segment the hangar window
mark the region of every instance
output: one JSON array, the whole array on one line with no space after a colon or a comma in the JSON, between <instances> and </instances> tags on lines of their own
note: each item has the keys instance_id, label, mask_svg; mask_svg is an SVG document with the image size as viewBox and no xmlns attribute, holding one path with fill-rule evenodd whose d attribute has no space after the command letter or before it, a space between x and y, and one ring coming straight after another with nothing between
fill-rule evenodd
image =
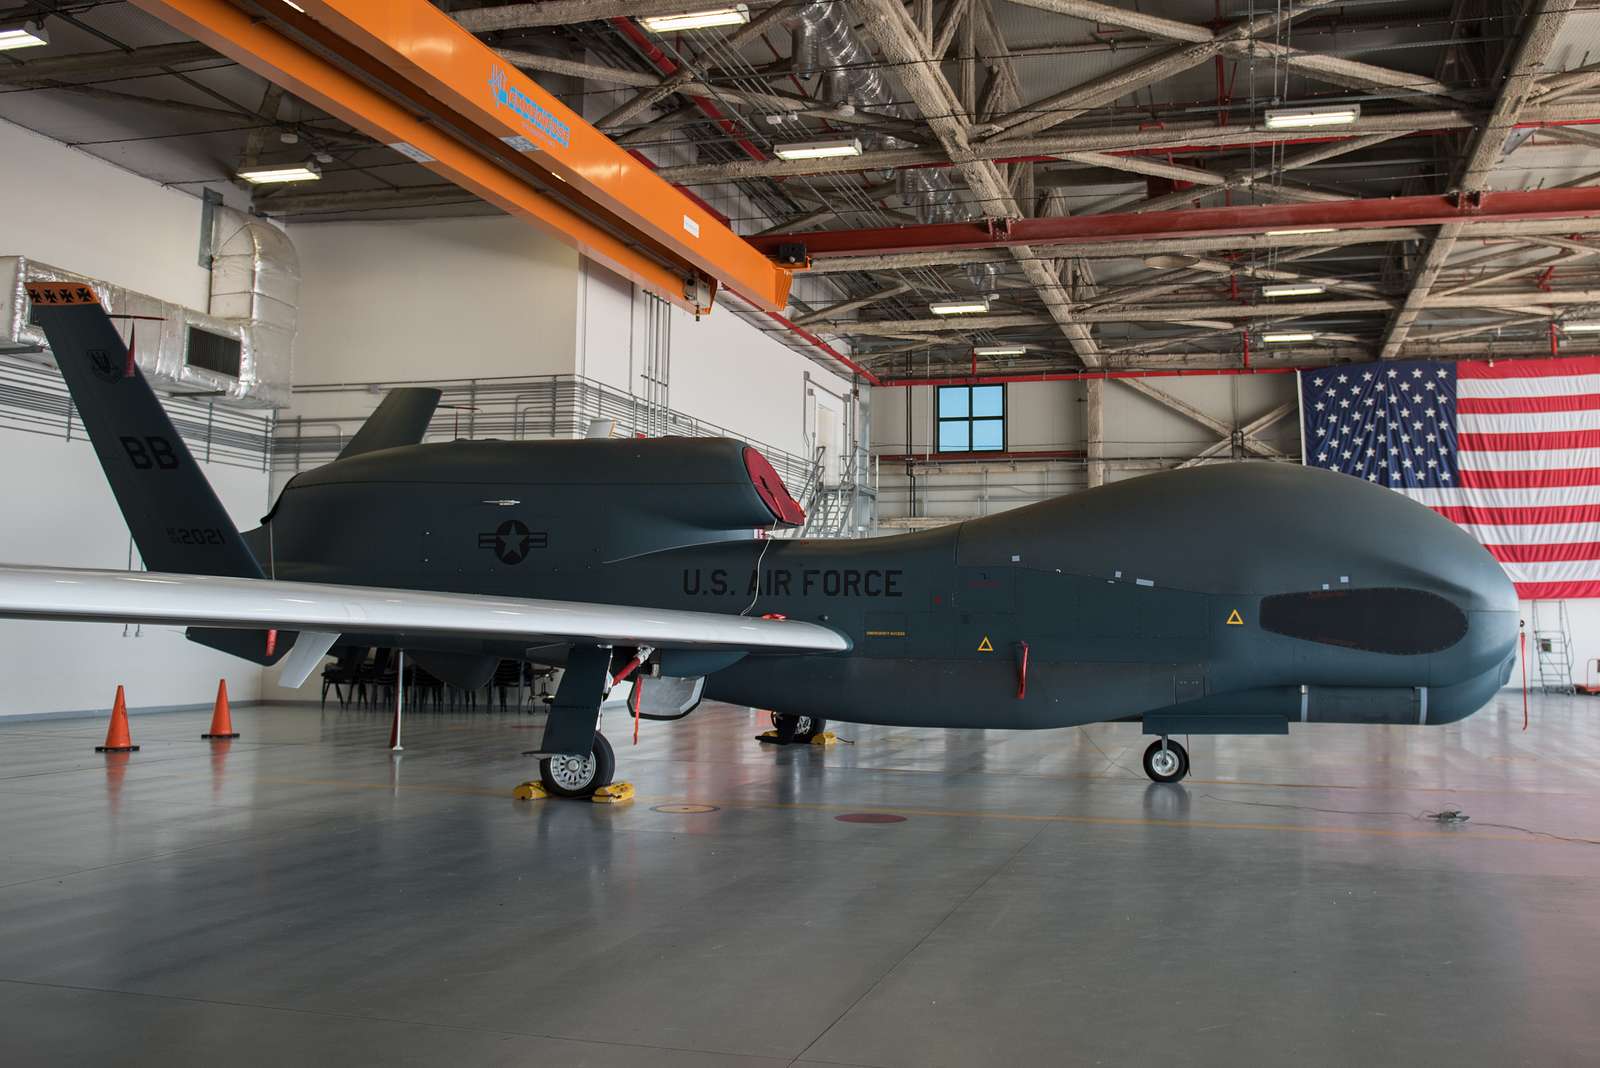
<instances>
[{"instance_id":1,"label":"hangar window","mask_svg":"<svg viewBox=\"0 0 1600 1068\"><path fill-rule=\"evenodd\" d=\"M1401 588L1377 588L1296 593L1268 596L1262 600L1260 615L1262 629L1293 638L1373 652L1400 655L1414 655L1442 651L1464 638L1469 624L1464 613L1449 600L1424 591Z\"/></svg>"},{"instance_id":2,"label":"hangar window","mask_svg":"<svg viewBox=\"0 0 1600 1068\"><path fill-rule=\"evenodd\" d=\"M1003 452L1006 446L1005 419L1005 389L1004 385L964 386L942 386L937 388L937 452Z\"/></svg>"}]
</instances>

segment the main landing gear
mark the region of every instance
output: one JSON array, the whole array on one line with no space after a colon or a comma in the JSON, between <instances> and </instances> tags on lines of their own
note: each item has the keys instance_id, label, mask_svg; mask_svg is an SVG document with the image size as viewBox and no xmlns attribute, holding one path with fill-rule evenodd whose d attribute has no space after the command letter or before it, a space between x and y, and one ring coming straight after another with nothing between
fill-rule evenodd
<instances>
[{"instance_id":1,"label":"main landing gear","mask_svg":"<svg viewBox=\"0 0 1600 1068\"><path fill-rule=\"evenodd\" d=\"M586 758L568 754L556 754L542 758L539 762L540 782L550 795L568 798L591 798L597 790L612 783L615 770L615 755L612 746L602 733L596 729L591 751Z\"/></svg>"},{"instance_id":2,"label":"main landing gear","mask_svg":"<svg viewBox=\"0 0 1600 1068\"><path fill-rule=\"evenodd\" d=\"M1143 758L1144 769L1150 779L1158 783L1176 783L1185 778L1190 771L1190 759L1186 749L1182 745L1163 735L1148 747Z\"/></svg>"},{"instance_id":3,"label":"main landing gear","mask_svg":"<svg viewBox=\"0 0 1600 1068\"><path fill-rule=\"evenodd\" d=\"M763 737L762 740L778 744L802 743L807 745L826 731L827 723L825 719L804 715L785 714L772 712L771 721L777 737Z\"/></svg>"},{"instance_id":4,"label":"main landing gear","mask_svg":"<svg viewBox=\"0 0 1600 1068\"><path fill-rule=\"evenodd\" d=\"M540 781L520 784L512 795L525 801L549 796L584 799L609 803L628 800L634 794L631 784L613 782L616 764L613 748L598 728L600 709L610 682L611 647L607 646L574 646L569 652L566 667L549 711L538 751Z\"/></svg>"}]
</instances>

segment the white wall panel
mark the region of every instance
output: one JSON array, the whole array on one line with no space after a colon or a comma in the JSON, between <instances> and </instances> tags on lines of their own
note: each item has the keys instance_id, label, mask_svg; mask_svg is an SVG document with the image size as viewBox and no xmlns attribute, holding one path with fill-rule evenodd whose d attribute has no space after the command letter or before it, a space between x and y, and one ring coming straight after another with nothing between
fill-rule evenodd
<instances>
[{"instance_id":1,"label":"white wall panel","mask_svg":"<svg viewBox=\"0 0 1600 1068\"><path fill-rule=\"evenodd\" d=\"M259 696L261 670L255 665L186 641L180 628L144 627L140 637L115 625L0 621L0 716L68 710L109 709L116 685L125 683L130 708L210 702L219 678L226 677L232 698L245 701ZM130 535L89 442L0 429L0 454L10 458L0 466L0 499L9 502L10 518L0 526L0 560L11 563L123 569L128 564ZM257 470L213 464L201 466L240 529L255 527L266 506L267 475Z\"/></svg>"},{"instance_id":2,"label":"white wall panel","mask_svg":"<svg viewBox=\"0 0 1600 1068\"><path fill-rule=\"evenodd\" d=\"M204 311L208 302L209 272L199 265L201 202L197 197L165 187L2 120L0 125L0 255L20 255Z\"/></svg>"},{"instance_id":3,"label":"white wall panel","mask_svg":"<svg viewBox=\"0 0 1600 1068\"><path fill-rule=\"evenodd\" d=\"M787 347L722 306L698 319L678 309L671 310L670 408L792 453L807 454L815 429L807 398L807 374L826 405L842 411L842 402L828 395L846 393L849 383ZM639 395L646 337L646 312L630 284L596 264L586 264L578 291L576 372Z\"/></svg>"},{"instance_id":4,"label":"white wall panel","mask_svg":"<svg viewBox=\"0 0 1600 1068\"><path fill-rule=\"evenodd\" d=\"M21 255L202 310L207 307L210 274L199 265L201 201L0 120L0 253ZM0 622L0 715L109 708L117 683L125 683L130 708L210 702L219 678L227 677L233 697L248 701L259 694L258 667L187 642L175 628L145 628L141 637L123 637L123 628L107 625ZM128 561L129 534L89 443L0 428L0 500L6 501L7 520L0 524L0 560L10 563L124 568ZM208 464L205 470L237 523L253 527L267 506L267 475L255 470Z\"/></svg>"},{"instance_id":5,"label":"white wall panel","mask_svg":"<svg viewBox=\"0 0 1600 1068\"><path fill-rule=\"evenodd\" d=\"M300 385L360 381L399 381L569 373L573 370L579 261L576 252L515 219L495 217L404 221L319 223L291 227L290 235L299 250L302 269L301 328L295 351L295 383Z\"/></svg>"}]
</instances>

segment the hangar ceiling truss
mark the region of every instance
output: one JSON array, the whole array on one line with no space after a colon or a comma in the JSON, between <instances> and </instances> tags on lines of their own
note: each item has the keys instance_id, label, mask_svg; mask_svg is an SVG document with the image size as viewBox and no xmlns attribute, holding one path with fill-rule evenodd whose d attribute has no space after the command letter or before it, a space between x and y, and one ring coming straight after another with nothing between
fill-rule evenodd
<instances>
[{"instance_id":1,"label":"hangar ceiling truss","mask_svg":"<svg viewBox=\"0 0 1600 1068\"><path fill-rule=\"evenodd\" d=\"M1586 337L1565 327L1600 317L1593 204L1600 203L1600 65L1590 44L1600 31L1596 0L1147 1L1137 5L1078 0L747 0L747 22L715 29L656 33L648 18L708 6L698 0L435 0L434 7L760 251L804 259L784 317L758 316L773 335L817 352L791 322L879 380L1160 369L1262 367L1397 357L1528 356L1580 350ZM503 199L395 154L385 136L310 91L272 95L196 34L178 35L122 4L15 0L12 10L56 26L49 49L0 57L0 114L53 134L44 100L115 106L121 137L61 137L177 185L214 181L246 161L326 156L320 183L253 192L257 209L288 220L405 217L507 210ZM1292 108L1349 113L1336 125L1285 128L1272 113ZM284 19L283 0L214 0L259 22ZM857 141L859 155L796 159L786 145ZM929 304L954 298L987 300L982 315L933 317ZM353 0L318 1L307 10L366 10ZM1431 204L1438 210L1385 216L1397 204ZM1311 340L1269 345L1263 336L1286 332Z\"/></svg>"}]
</instances>

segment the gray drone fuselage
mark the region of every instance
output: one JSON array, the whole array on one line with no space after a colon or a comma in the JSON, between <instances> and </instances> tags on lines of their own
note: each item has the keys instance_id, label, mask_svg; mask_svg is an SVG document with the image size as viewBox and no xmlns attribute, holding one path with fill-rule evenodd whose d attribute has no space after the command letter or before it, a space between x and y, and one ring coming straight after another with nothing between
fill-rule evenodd
<instances>
[{"instance_id":1,"label":"gray drone fuselage","mask_svg":"<svg viewBox=\"0 0 1600 1068\"><path fill-rule=\"evenodd\" d=\"M659 665L670 674L707 676L705 696L780 711L864 723L965 728L1045 728L1140 718L1149 733L1282 733L1290 722L1446 723L1478 710L1510 676L1519 624L1515 590L1491 555L1449 520L1386 489L1317 469L1265 463L1226 464L1160 473L925 532L854 541L753 538L771 519L737 460L741 443L720 439L657 439L653 441L469 442L405 446L353 456L295 477L249 545L277 578L789 617L825 624L850 638L850 652L825 655L676 654ZM565 651L476 642L433 643L438 662L468 663L506 656L560 663ZM417 647L401 635L345 635L349 641Z\"/></svg>"}]
</instances>

